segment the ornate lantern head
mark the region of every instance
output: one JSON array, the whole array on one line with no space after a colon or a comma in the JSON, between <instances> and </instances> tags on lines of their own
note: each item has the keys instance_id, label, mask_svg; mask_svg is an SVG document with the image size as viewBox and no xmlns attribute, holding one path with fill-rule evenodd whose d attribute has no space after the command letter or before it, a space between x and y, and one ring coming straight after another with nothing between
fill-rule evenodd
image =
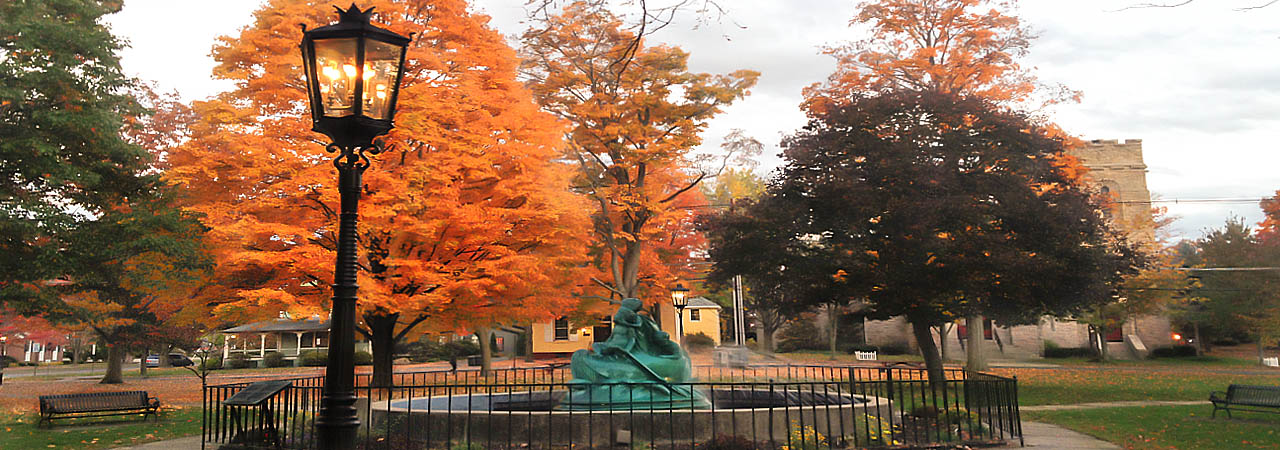
<instances>
[{"instance_id":1,"label":"ornate lantern head","mask_svg":"<svg viewBox=\"0 0 1280 450\"><path fill-rule=\"evenodd\" d=\"M326 135L336 144L342 146L367 146L373 138L386 133L392 128L398 91L402 79L405 54L410 39L369 23L373 8L361 10L353 4L346 11L337 7L340 19L338 23L304 31L301 47L313 122L313 130Z\"/></svg>"},{"instance_id":2,"label":"ornate lantern head","mask_svg":"<svg viewBox=\"0 0 1280 450\"><path fill-rule=\"evenodd\" d=\"M687 294L691 291L681 284L677 284L676 287L670 289L673 306L679 309L685 308L688 304Z\"/></svg>"}]
</instances>

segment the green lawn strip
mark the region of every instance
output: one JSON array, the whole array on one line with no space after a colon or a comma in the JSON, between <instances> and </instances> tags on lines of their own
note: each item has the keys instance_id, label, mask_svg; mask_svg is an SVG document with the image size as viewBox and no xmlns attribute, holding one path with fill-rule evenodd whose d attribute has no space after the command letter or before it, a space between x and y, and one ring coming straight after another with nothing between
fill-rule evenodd
<instances>
[{"instance_id":1,"label":"green lawn strip","mask_svg":"<svg viewBox=\"0 0 1280 450\"><path fill-rule=\"evenodd\" d=\"M1220 412L1217 419L1210 419L1212 406L1155 406L1049 411L1023 411L1022 420L1055 424L1108 441L1129 449L1175 449L1280 448L1280 415L1263 413L1234 413L1236 419L1228 419Z\"/></svg>"},{"instance_id":2,"label":"green lawn strip","mask_svg":"<svg viewBox=\"0 0 1280 450\"><path fill-rule=\"evenodd\" d=\"M1097 361L1086 358L1048 358L1037 360L1039 362L1067 366L1122 367L1157 367L1180 368L1230 368L1266 370L1266 366L1261 366L1255 358L1244 358L1209 356L1196 357L1159 358L1136 360L1119 360Z\"/></svg>"},{"instance_id":3,"label":"green lawn strip","mask_svg":"<svg viewBox=\"0 0 1280 450\"><path fill-rule=\"evenodd\" d=\"M141 415L118 416L78 419L61 419L54 422L52 427L37 428L38 414L27 414L0 417L0 447L7 450L56 448L61 449L94 449L126 446L201 434L201 410L198 405L179 409L163 408L158 421L152 416L143 421Z\"/></svg>"},{"instance_id":4,"label":"green lawn strip","mask_svg":"<svg viewBox=\"0 0 1280 450\"><path fill-rule=\"evenodd\" d=\"M1146 372L1139 370L1017 370L1019 403L1025 405L1069 404L1081 403L1148 400L1176 401L1207 400L1211 391L1225 391L1230 384L1274 385L1280 384L1280 379L1275 376L1219 373L1189 371L1185 373L1169 372Z\"/></svg>"}]
</instances>

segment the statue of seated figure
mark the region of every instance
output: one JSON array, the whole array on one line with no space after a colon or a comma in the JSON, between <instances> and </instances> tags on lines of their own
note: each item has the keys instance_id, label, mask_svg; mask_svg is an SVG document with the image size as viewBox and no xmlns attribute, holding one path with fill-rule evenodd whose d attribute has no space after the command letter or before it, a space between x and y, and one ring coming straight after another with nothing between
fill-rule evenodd
<instances>
[{"instance_id":1,"label":"statue of seated figure","mask_svg":"<svg viewBox=\"0 0 1280 450\"><path fill-rule=\"evenodd\" d=\"M612 333L606 341L594 344L591 350L578 350L572 355L571 370L573 378L569 392L562 401L562 408L581 410L605 410L689 408L710 407L702 392L687 384L691 377L691 364L687 353L649 318L640 314L643 303L637 299L625 299L614 316Z\"/></svg>"}]
</instances>

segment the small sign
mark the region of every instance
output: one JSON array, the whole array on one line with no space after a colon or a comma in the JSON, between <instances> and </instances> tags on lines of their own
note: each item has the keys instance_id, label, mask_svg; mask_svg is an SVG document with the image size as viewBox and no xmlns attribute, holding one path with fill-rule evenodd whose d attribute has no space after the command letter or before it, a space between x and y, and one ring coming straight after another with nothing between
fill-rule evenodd
<instances>
[{"instance_id":1,"label":"small sign","mask_svg":"<svg viewBox=\"0 0 1280 450\"><path fill-rule=\"evenodd\" d=\"M292 385L292 382L287 380L277 380L273 381L265 381L252 383L225 400L223 402L224 405L233 406L255 406L261 404L271 397L279 393Z\"/></svg>"},{"instance_id":2,"label":"small sign","mask_svg":"<svg viewBox=\"0 0 1280 450\"><path fill-rule=\"evenodd\" d=\"M1263 365L1271 367L1280 367L1280 357L1272 357L1268 358L1263 358Z\"/></svg>"}]
</instances>

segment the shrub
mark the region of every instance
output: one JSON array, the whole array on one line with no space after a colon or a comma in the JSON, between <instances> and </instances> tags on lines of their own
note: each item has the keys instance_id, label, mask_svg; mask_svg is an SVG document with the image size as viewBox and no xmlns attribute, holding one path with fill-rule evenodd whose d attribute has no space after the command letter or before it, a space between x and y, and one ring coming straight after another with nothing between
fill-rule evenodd
<instances>
[{"instance_id":1,"label":"shrub","mask_svg":"<svg viewBox=\"0 0 1280 450\"><path fill-rule=\"evenodd\" d=\"M327 351L319 350L312 350L310 351L304 352L299 356L300 366L317 367L326 366L328 358Z\"/></svg>"},{"instance_id":2,"label":"shrub","mask_svg":"<svg viewBox=\"0 0 1280 450\"><path fill-rule=\"evenodd\" d=\"M1171 358L1194 357L1196 356L1196 352L1195 347L1187 345L1178 345L1176 346L1153 348L1149 356L1152 358Z\"/></svg>"},{"instance_id":3,"label":"shrub","mask_svg":"<svg viewBox=\"0 0 1280 450\"><path fill-rule=\"evenodd\" d=\"M1088 358L1094 356L1094 353L1092 349L1085 347L1074 348L1068 347L1046 346L1043 351L1043 358L1064 358L1081 357Z\"/></svg>"},{"instance_id":4,"label":"shrub","mask_svg":"<svg viewBox=\"0 0 1280 450\"><path fill-rule=\"evenodd\" d=\"M207 358L198 363L196 370L217 370L223 368L223 362L220 355L209 355Z\"/></svg>"},{"instance_id":5,"label":"shrub","mask_svg":"<svg viewBox=\"0 0 1280 450\"><path fill-rule=\"evenodd\" d=\"M251 362L246 354L242 353L237 353L229 356L224 362L223 367L229 369L241 369L250 367Z\"/></svg>"},{"instance_id":6,"label":"shrub","mask_svg":"<svg viewBox=\"0 0 1280 450\"><path fill-rule=\"evenodd\" d=\"M292 365L290 361L286 360L282 353L273 351L274 352L269 352L264 356L265 366L274 368L277 367L286 367Z\"/></svg>"},{"instance_id":7,"label":"shrub","mask_svg":"<svg viewBox=\"0 0 1280 450\"><path fill-rule=\"evenodd\" d=\"M709 441L700 444L695 448L698 450L752 450L757 447L749 440L744 437L736 435L717 435Z\"/></svg>"},{"instance_id":8,"label":"shrub","mask_svg":"<svg viewBox=\"0 0 1280 450\"><path fill-rule=\"evenodd\" d=\"M18 361L13 356L5 355L0 359L0 368L17 365Z\"/></svg>"},{"instance_id":9,"label":"shrub","mask_svg":"<svg viewBox=\"0 0 1280 450\"><path fill-rule=\"evenodd\" d=\"M440 359L439 355L442 353L440 344L430 341L415 342L407 346L408 359L412 362L417 363L435 361Z\"/></svg>"},{"instance_id":10,"label":"shrub","mask_svg":"<svg viewBox=\"0 0 1280 450\"><path fill-rule=\"evenodd\" d=\"M812 314L806 314L802 319L785 327L778 333L777 346L777 352L784 353L806 350L826 350L830 348L827 337L815 323L817 318Z\"/></svg>"},{"instance_id":11,"label":"shrub","mask_svg":"<svg viewBox=\"0 0 1280 450\"><path fill-rule=\"evenodd\" d=\"M900 344L891 344L879 346L879 353L883 355L905 355L913 353L906 345Z\"/></svg>"},{"instance_id":12,"label":"shrub","mask_svg":"<svg viewBox=\"0 0 1280 450\"><path fill-rule=\"evenodd\" d=\"M362 351L358 351L354 353L354 365L373 365L373 356L370 352Z\"/></svg>"},{"instance_id":13,"label":"shrub","mask_svg":"<svg viewBox=\"0 0 1280 450\"><path fill-rule=\"evenodd\" d=\"M715 340L703 333L699 332L694 334L684 336L684 343L687 348L691 350L695 349L700 350L704 350L715 346Z\"/></svg>"},{"instance_id":14,"label":"shrub","mask_svg":"<svg viewBox=\"0 0 1280 450\"><path fill-rule=\"evenodd\" d=\"M468 340L456 340L443 344L444 356L440 359L448 359L450 355L460 358L480 354L480 349L479 345Z\"/></svg>"}]
</instances>

